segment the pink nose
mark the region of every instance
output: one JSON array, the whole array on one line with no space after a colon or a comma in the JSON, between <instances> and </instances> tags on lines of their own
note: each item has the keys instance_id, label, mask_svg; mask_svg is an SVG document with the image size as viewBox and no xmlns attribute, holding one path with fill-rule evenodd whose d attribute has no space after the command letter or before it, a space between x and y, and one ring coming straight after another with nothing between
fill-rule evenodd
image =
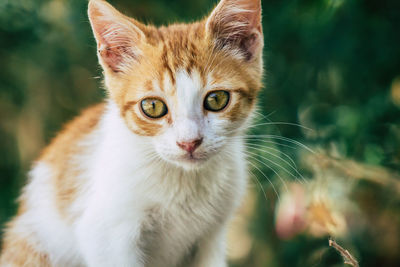
<instances>
[{"instance_id":1,"label":"pink nose","mask_svg":"<svg viewBox=\"0 0 400 267\"><path fill-rule=\"evenodd\" d=\"M202 142L203 138L201 138L199 139L194 140L187 142L177 142L177 145L184 150L190 153L192 153L197 149L195 148L199 147Z\"/></svg>"}]
</instances>

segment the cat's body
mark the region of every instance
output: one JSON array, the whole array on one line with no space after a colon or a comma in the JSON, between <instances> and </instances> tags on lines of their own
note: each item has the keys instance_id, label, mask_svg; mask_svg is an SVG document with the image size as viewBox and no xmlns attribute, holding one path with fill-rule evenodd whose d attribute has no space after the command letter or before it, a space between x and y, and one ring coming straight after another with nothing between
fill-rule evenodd
<instances>
[{"instance_id":1,"label":"cat's body","mask_svg":"<svg viewBox=\"0 0 400 267\"><path fill-rule=\"evenodd\" d=\"M245 190L247 176L242 136L254 107L254 98L260 87L262 67L261 50L260 4L258 0L226 1L221 2L208 20L188 25L177 25L162 29L147 28L127 19L103 1L91 1L89 15L98 42L100 62L105 70L105 82L111 96L106 103L93 107L69 124L44 152L34 166L20 200L19 213L9 224L4 238L0 267L41 266L104 266L167 267L171 266L216 267L226 266L225 253L225 234L227 225ZM245 8L255 8L257 19L245 25L249 30L258 27L258 32L250 32L250 36L243 35L244 24L237 25L242 31L236 39L230 39L235 33L232 24L228 27L232 35L222 35L223 25L218 24L227 8L240 12L239 3L247 13L235 20L250 19ZM164 101L163 113L158 118L149 118L146 112L157 112ZM219 105L225 95L225 106L212 112L212 108ZM147 98L153 101L147 110L143 106ZM127 49L128 36L133 37L135 46L130 42ZM220 36L209 34L217 29ZM217 41L226 42L216 48ZM204 99L209 97L211 91L212 96L206 104ZM115 18L117 25L110 25Z\"/></svg>"},{"instance_id":2,"label":"cat's body","mask_svg":"<svg viewBox=\"0 0 400 267\"><path fill-rule=\"evenodd\" d=\"M166 171L163 164L155 164L143 159L143 150L137 145L144 144L142 138L131 134L124 126L115 108L100 106L91 109L71 125L75 129L83 130L83 134L71 135L68 131L58 137L42 159L37 162L30 175L32 180L26 188L22 198L24 209L9 229L10 239L17 237L28 243L18 245L12 257L25 257L24 249L25 245L37 248L39 254L47 255L54 266L83 266L78 246L89 246L89 250L102 252L104 247L126 251L126 256L119 253L104 254L100 253L94 257L97 262L90 262L90 266L129 266L124 258L132 258L131 247L119 248L117 243L123 239L133 239L138 238L148 261L147 266L176 266L180 261L196 252L199 242L206 242L215 235L222 234L228 218L243 192L245 185L244 159L233 157L211 164L209 170L186 174L179 168L171 168ZM76 176L55 175L52 169L55 164L65 165L65 172L78 174ZM72 150L80 150L79 154L63 155L57 151L58 146L68 145ZM118 241L109 244L101 234L109 234L110 230ZM82 122L93 122L91 129L81 129ZM241 148L239 144L229 149L241 156ZM75 190L92 187L80 194ZM212 244L211 253L216 253L218 248ZM74 237L78 235L82 237L82 245ZM62 184L62 179L70 179L69 184ZM92 238L98 240L93 244L100 247L93 247ZM10 244L18 240L9 240ZM136 238L134 233L141 233Z\"/></svg>"}]
</instances>

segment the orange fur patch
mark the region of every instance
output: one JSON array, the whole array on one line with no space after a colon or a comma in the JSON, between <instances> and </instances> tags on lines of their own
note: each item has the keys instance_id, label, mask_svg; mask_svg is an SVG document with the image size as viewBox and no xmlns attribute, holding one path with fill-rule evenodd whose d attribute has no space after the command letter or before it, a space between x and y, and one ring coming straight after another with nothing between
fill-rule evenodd
<instances>
[{"instance_id":1,"label":"orange fur patch","mask_svg":"<svg viewBox=\"0 0 400 267\"><path fill-rule=\"evenodd\" d=\"M11 222L5 235L2 246L2 253L0 259L0 266L24 267L29 266L36 267L50 267L51 265L47 255L45 253L38 251L35 245L30 243L26 238L21 237L18 231L14 230L13 226L13 222Z\"/></svg>"},{"instance_id":2,"label":"orange fur patch","mask_svg":"<svg viewBox=\"0 0 400 267\"><path fill-rule=\"evenodd\" d=\"M71 219L67 210L70 205L76 198L79 188L81 188L81 182L77 178L81 171L79 166L74 162L73 157L80 154L84 151L84 146L78 144L96 128L105 108L105 104L99 104L84 111L82 115L67 124L64 129L51 143L43 152L39 160L47 163L51 166L53 173L52 181L53 183L55 203L62 216L67 219Z\"/></svg>"}]
</instances>

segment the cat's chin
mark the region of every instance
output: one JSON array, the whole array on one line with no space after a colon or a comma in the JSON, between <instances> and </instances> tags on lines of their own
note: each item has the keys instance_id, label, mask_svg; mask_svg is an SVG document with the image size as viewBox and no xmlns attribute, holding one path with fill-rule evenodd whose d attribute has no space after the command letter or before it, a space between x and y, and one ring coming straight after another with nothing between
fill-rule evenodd
<instances>
[{"instance_id":1,"label":"cat's chin","mask_svg":"<svg viewBox=\"0 0 400 267\"><path fill-rule=\"evenodd\" d=\"M188 155L184 155L179 157L171 159L171 158L165 160L174 165L189 171L192 170L198 170L205 166L209 159L208 157L199 157Z\"/></svg>"},{"instance_id":2,"label":"cat's chin","mask_svg":"<svg viewBox=\"0 0 400 267\"><path fill-rule=\"evenodd\" d=\"M198 158L187 156L180 158L180 160L175 160L175 164L181 167L186 170L197 170L202 168L208 160L205 158Z\"/></svg>"}]
</instances>

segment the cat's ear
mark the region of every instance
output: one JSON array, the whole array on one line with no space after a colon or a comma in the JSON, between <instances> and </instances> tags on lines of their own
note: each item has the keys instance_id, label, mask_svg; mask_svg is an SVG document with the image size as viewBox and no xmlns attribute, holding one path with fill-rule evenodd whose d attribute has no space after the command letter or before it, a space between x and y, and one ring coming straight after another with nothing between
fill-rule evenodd
<instances>
[{"instance_id":1,"label":"cat's ear","mask_svg":"<svg viewBox=\"0 0 400 267\"><path fill-rule=\"evenodd\" d=\"M221 0L220 2L208 18L206 24L206 29L212 37L219 48L225 48L239 50L244 56L246 60L250 60L258 55L262 49L263 45L263 37L261 19L261 0Z\"/></svg>"},{"instance_id":2,"label":"cat's ear","mask_svg":"<svg viewBox=\"0 0 400 267\"><path fill-rule=\"evenodd\" d=\"M127 67L139 59L141 52L138 46L145 38L144 34L133 22L133 20L125 16L119 12L112 6L105 1L101 0L89 0L88 15L97 44L98 54L100 62L105 70L110 70L113 72L124 72Z\"/></svg>"}]
</instances>

